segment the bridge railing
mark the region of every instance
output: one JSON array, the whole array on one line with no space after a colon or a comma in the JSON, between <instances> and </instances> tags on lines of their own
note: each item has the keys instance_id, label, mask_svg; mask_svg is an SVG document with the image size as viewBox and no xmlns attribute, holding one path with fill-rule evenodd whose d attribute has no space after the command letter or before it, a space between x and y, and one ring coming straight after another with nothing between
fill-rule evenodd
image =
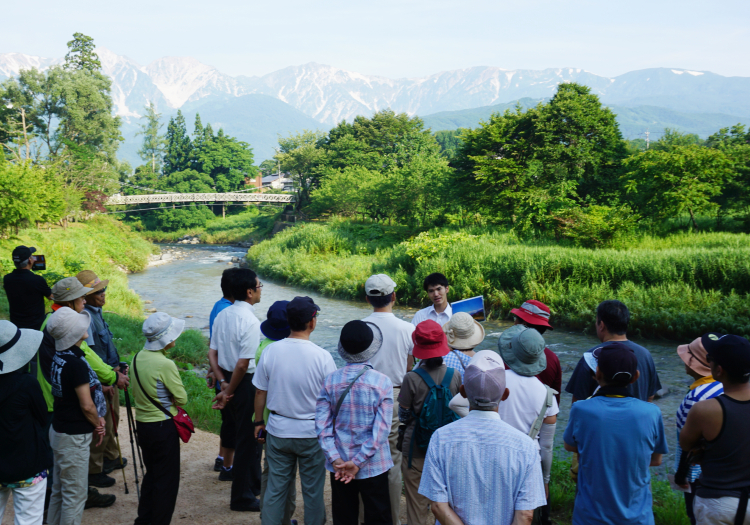
<instances>
[{"instance_id":1,"label":"bridge railing","mask_svg":"<svg viewBox=\"0 0 750 525\"><path fill-rule=\"evenodd\" d=\"M165 203L188 202L251 202L290 203L295 202L295 196L288 194L235 193L176 193L172 194L131 195L127 196L118 194L110 197L105 201L104 205L123 205L142 204Z\"/></svg>"}]
</instances>

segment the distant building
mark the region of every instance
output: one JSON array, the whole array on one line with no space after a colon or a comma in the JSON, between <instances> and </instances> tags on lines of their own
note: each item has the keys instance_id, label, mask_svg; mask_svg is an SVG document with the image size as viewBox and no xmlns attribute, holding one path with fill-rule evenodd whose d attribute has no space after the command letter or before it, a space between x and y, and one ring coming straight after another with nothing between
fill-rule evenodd
<instances>
[{"instance_id":1,"label":"distant building","mask_svg":"<svg viewBox=\"0 0 750 525\"><path fill-rule=\"evenodd\" d=\"M294 190L293 179L288 177L286 173L276 174L265 176L258 174L253 181L246 179L246 185L262 189L270 189L281 190L286 192L290 192Z\"/></svg>"}]
</instances>

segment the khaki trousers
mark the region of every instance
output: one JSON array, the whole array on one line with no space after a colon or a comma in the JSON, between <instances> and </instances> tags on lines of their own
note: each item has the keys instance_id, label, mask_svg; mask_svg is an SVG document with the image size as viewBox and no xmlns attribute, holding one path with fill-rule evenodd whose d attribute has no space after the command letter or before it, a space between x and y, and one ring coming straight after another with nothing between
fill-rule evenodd
<instances>
[{"instance_id":1,"label":"khaki trousers","mask_svg":"<svg viewBox=\"0 0 750 525\"><path fill-rule=\"evenodd\" d=\"M120 406L119 395L119 389L116 389L112 399L105 396L107 403L107 412L105 416L105 427L106 433L99 447L95 446L96 440L92 439L90 454L88 474L97 474L102 472L105 458L111 460L120 458L114 434L113 416L119 419L119 410ZM112 407L110 411L110 402Z\"/></svg>"},{"instance_id":2,"label":"khaki trousers","mask_svg":"<svg viewBox=\"0 0 750 525\"><path fill-rule=\"evenodd\" d=\"M92 439L92 434L70 435L56 432L50 427L49 435L54 457L54 468L53 483L48 514L48 525L80 525L88 493L87 467L89 458L90 443Z\"/></svg>"},{"instance_id":3,"label":"khaki trousers","mask_svg":"<svg viewBox=\"0 0 750 525\"><path fill-rule=\"evenodd\" d=\"M389 444L391 456L394 465L388 472L388 482L392 521L393 525L400 525L400 505L402 490L402 472L401 467L403 455L397 448L398 430L400 423L398 416L398 402L396 401L400 387L394 388L394 400L392 422L392 426L389 435ZM359 523L364 523L364 505L360 495L359 510Z\"/></svg>"},{"instance_id":4,"label":"khaki trousers","mask_svg":"<svg viewBox=\"0 0 750 525\"><path fill-rule=\"evenodd\" d=\"M412 468L408 467L408 455L403 455L401 464L406 495L406 505L407 521L408 525L428 525L430 519L432 515L429 507L430 501L424 496L418 493L420 483L425 460L425 458L412 457Z\"/></svg>"}]
</instances>

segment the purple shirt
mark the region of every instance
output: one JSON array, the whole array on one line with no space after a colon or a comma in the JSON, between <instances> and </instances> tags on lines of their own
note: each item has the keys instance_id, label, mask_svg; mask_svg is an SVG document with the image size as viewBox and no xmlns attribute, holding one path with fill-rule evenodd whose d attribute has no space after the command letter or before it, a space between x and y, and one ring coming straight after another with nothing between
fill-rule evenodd
<instances>
[{"instance_id":1,"label":"purple shirt","mask_svg":"<svg viewBox=\"0 0 750 525\"><path fill-rule=\"evenodd\" d=\"M333 429L333 413L341 395L367 363L352 363L328 375L325 380L317 401L316 410L316 430L321 447L326 457L326 468L333 473L332 463L339 459L346 461L352 460L360 469L354 479L367 479L381 474L393 467L388 439L391 428L393 409L393 388L391 380L385 375L369 368L354 384L342 403Z\"/></svg>"}]
</instances>

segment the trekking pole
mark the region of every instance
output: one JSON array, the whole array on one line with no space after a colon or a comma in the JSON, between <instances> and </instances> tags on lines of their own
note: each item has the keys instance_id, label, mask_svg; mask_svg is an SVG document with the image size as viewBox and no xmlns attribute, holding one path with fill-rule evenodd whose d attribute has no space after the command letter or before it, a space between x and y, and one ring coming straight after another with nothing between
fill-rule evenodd
<instances>
[{"instance_id":1,"label":"trekking pole","mask_svg":"<svg viewBox=\"0 0 750 525\"><path fill-rule=\"evenodd\" d=\"M137 465L135 447L133 435L133 430L131 420L132 414L131 409L131 405L129 395L127 388L125 389L126 411L130 440L132 452L134 473L135 475L135 482L138 500L140 501L140 494L137 470Z\"/></svg>"},{"instance_id":2,"label":"trekking pole","mask_svg":"<svg viewBox=\"0 0 750 525\"><path fill-rule=\"evenodd\" d=\"M145 468L143 463L142 454L137 427L134 417L132 413L132 404L128 408L128 415L132 424L133 432L135 436L135 443L141 470L143 475L145 475Z\"/></svg>"},{"instance_id":3,"label":"trekking pole","mask_svg":"<svg viewBox=\"0 0 750 525\"><path fill-rule=\"evenodd\" d=\"M118 430L118 420L116 420L114 411L112 403L110 401L109 407L112 419L115 439L117 445L119 457L120 465L120 469L122 472L124 487L125 494L129 494L124 465L119 439ZM117 419L119 419L119 412L117 415ZM115 395L119 395L117 391Z\"/></svg>"}]
</instances>

